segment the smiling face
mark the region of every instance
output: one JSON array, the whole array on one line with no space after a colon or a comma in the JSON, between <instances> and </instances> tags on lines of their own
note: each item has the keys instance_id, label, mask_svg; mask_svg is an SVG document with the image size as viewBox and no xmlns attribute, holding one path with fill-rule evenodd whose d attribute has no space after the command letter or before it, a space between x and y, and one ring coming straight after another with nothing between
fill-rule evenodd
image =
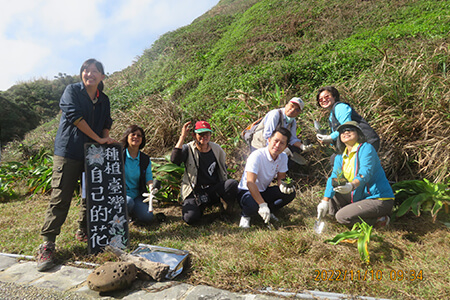
<instances>
[{"instance_id":1,"label":"smiling face","mask_svg":"<svg viewBox=\"0 0 450 300\"><path fill-rule=\"evenodd\" d=\"M327 109L331 109L331 108L335 102L335 99L329 91L325 90L319 94L319 103L321 107Z\"/></svg>"},{"instance_id":2,"label":"smiling face","mask_svg":"<svg viewBox=\"0 0 450 300\"><path fill-rule=\"evenodd\" d=\"M345 128L341 131L340 129L340 138L343 143L348 146L353 146L358 140L358 134L355 127L348 127L346 128Z\"/></svg>"},{"instance_id":3,"label":"smiling face","mask_svg":"<svg viewBox=\"0 0 450 300\"><path fill-rule=\"evenodd\" d=\"M82 80L85 86L88 87L93 87L97 88L99 84L105 77L105 75L100 72L97 68L94 62L88 66L88 67L83 70L81 74Z\"/></svg>"},{"instance_id":4,"label":"smiling face","mask_svg":"<svg viewBox=\"0 0 450 300\"><path fill-rule=\"evenodd\" d=\"M211 138L211 132L209 131L205 132L199 133L195 133L195 138L199 145L206 146L209 142Z\"/></svg>"},{"instance_id":5,"label":"smiling face","mask_svg":"<svg viewBox=\"0 0 450 300\"><path fill-rule=\"evenodd\" d=\"M284 151L287 146L288 140L288 138L279 132L275 132L275 134L271 137L269 139L268 149L273 159L276 159L280 153L281 154Z\"/></svg>"},{"instance_id":6,"label":"smiling face","mask_svg":"<svg viewBox=\"0 0 450 300\"><path fill-rule=\"evenodd\" d=\"M128 135L127 140L129 147L134 148L139 148L142 142L143 133L139 130L135 130L135 131L129 134Z\"/></svg>"},{"instance_id":7,"label":"smiling face","mask_svg":"<svg viewBox=\"0 0 450 300\"><path fill-rule=\"evenodd\" d=\"M293 118L297 117L301 112L300 106L297 104L291 103L293 102L288 102L285 107L285 113L288 117Z\"/></svg>"}]
</instances>

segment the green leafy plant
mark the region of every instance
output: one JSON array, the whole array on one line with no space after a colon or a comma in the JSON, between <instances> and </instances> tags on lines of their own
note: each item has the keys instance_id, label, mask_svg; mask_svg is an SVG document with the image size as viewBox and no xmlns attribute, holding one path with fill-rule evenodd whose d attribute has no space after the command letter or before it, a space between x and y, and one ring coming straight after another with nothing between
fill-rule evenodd
<instances>
[{"instance_id":1,"label":"green leafy plant","mask_svg":"<svg viewBox=\"0 0 450 300\"><path fill-rule=\"evenodd\" d=\"M332 185L333 187L342 186L349 182L347 180L344 176L344 175L342 171L338 173L336 178L332 178Z\"/></svg>"},{"instance_id":2,"label":"green leafy plant","mask_svg":"<svg viewBox=\"0 0 450 300\"><path fill-rule=\"evenodd\" d=\"M373 226L369 225L361 219L361 223L358 222L354 224L351 230L338 234L334 238L325 240L325 242L335 245L339 243L344 241L353 243L357 241L357 246L359 254L361 259L364 263L369 264L370 262L370 257L368 249L368 245L370 241Z\"/></svg>"},{"instance_id":3,"label":"green leafy plant","mask_svg":"<svg viewBox=\"0 0 450 300\"><path fill-rule=\"evenodd\" d=\"M283 179L282 180L282 181L285 185L289 187L293 185L294 182L293 179L287 176Z\"/></svg>"},{"instance_id":4,"label":"green leafy plant","mask_svg":"<svg viewBox=\"0 0 450 300\"><path fill-rule=\"evenodd\" d=\"M1 173L0 178L4 195L10 194L12 196L18 193L14 190L25 183L27 187L26 193L44 193L51 189L51 186L53 158L45 149L41 149L38 153L32 156L24 163L14 161L5 163L1 167Z\"/></svg>"},{"instance_id":5,"label":"green leafy plant","mask_svg":"<svg viewBox=\"0 0 450 300\"><path fill-rule=\"evenodd\" d=\"M0 201L6 201L10 199L16 198L17 196L16 192L12 189L9 183L7 183L3 182L2 178L0 178Z\"/></svg>"},{"instance_id":6,"label":"green leafy plant","mask_svg":"<svg viewBox=\"0 0 450 300\"><path fill-rule=\"evenodd\" d=\"M184 166L179 166L175 164L169 162L164 164L152 163L154 168L154 173L156 174L156 178L161 182L161 187L155 196L159 200L164 203L178 202L180 191L181 179L184 173ZM165 156L166 160L170 161L169 156Z\"/></svg>"},{"instance_id":7,"label":"green leafy plant","mask_svg":"<svg viewBox=\"0 0 450 300\"><path fill-rule=\"evenodd\" d=\"M398 217L402 216L410 210L417 216L420 216L421 211L430 211L434 222L439 211L444 205L446 208L446 212L448 212L448 206L450 203L450 190L448 184L437 183L433 183L426 179L421 180L413 180L403 181L396 183L392 186L395 194L397 210L396 211L396 216Z\"/></svg>"}]
</instances>

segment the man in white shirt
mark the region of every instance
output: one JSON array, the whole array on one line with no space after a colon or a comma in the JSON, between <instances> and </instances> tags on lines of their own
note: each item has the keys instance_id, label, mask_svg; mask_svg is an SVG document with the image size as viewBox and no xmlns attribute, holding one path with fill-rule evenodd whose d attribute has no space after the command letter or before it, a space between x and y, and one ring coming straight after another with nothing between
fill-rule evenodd
<instances>
[{"instance_id":1,"label":"man in white shirt","mask_svg":"<svg viewBox=\"0 0 450 300\"><path fill-rule=\"evenodd\" d=\"M284 151L292 135L289 130L283 127L275 129L270 138L267 146L252 152L248 158L244 172L238 187L239 189L238 197L240 205L242 209L242 215L239 226L245 228L250 228L250 218L259 214L265 223L269 223L271 217L274 218L272 212L276 211L291 202L295 197L295 190L292 188L286 188L282 183L282 179L286 178L286 173L288 169L288 157ZM277 185L268 187L276 176L277 180Z\"/></svg>"}]
</instances>

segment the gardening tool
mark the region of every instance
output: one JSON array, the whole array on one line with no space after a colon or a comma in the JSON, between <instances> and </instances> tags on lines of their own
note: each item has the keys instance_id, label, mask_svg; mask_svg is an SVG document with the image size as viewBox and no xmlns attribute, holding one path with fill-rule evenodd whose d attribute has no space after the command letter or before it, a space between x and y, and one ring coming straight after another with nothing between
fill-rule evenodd
<instances>
[{"instance_id":1,"label":"gardening tool","mask_svg":"<svg viewBox=\"0 0 450 300\"><path fill-rule=\"evenodd\" d=\"M314 128L316 132L316 133L321 134L326 134L326 130L322 129L321 130L321 125L319 121L315 120L314 121Z\"/></svg>"},{"instance_id":2,"label":"gardening tool","mask_svg":"<svg viewBox=\"0 0 450 300\"><path fill-rule=\"evenodd\" d=\"M316 120L314 120L314 126L316 133L320 133L320 129L321 131L320 127L321 127L320 123Z\"/></svg>"},{"instance_id":3,"label":"gardening tool","mask_svg":"<svg viewBox=\"0 0 450 300\"><path fill-rule=\"evenodd\" d=\"M299 153L293 152L292 156L291 157L290 156L291 160L300 165L307 165L307 162L305 158L301 155Z\"/></svg>"},{"instance_id":4,"label":"gardening tool","mask_svg":"<svg viewBox=\"0 0 450 300\"><path fill-rule=\"evenodd\" d=\"M319 215L318 217L314 224L314 229L315 233L320 234L323 232L325 226L325 222L321 220L321 218Z\"/></svg>"}]
</instances>

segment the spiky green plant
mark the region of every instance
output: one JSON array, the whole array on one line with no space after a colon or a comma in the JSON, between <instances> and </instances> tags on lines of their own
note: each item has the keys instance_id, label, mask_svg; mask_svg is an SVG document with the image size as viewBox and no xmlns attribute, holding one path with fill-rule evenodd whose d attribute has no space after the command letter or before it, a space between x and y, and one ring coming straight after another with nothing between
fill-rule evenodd
<instances>
[{"instance_id":1,"label":"spiky green plant","mask_svg":"<svg viewBox=\"0 0 450 300\"><path fill-rule=\"evenodd\" d=\"M364 221L360 217L361 223L358 222L354 224L351 230L338 234L334 238L325 240L325 242L335 245L345 240L356 241L359 254L362 261L367 264L370 264L370 257L368 249L368 245L370 240L373 226L369 225Z\"/></svg>"}]
</instances>

